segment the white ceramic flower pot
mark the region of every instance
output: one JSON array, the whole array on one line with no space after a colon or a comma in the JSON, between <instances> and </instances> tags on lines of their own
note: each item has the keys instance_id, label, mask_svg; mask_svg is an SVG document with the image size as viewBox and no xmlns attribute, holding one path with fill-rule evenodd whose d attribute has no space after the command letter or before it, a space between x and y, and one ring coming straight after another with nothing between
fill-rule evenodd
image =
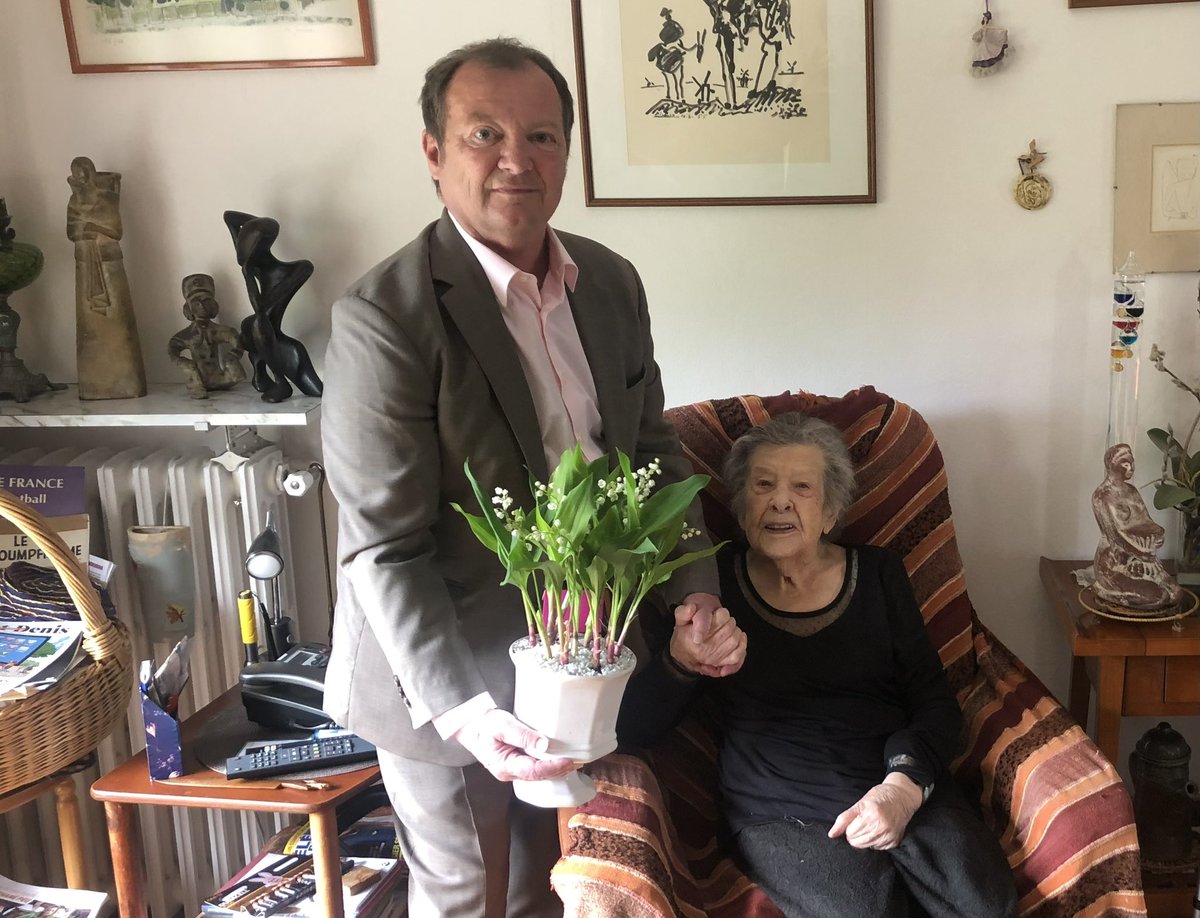
<instances>
[{"instance_id":1,"label":"white ceramic flower pot","mask_svg":"<svg viewBox=\"0 0 1200 918\"><path fill-rule=\"evenodd\" d=\"M615 726L623 692L634 667L635 657L631 650L624 648L616 664L599 673L590 668L590 654L563 667L555 661L546 661L544 646L530 647L526 637L512 643L508 650L516 671L514 714L521 721L549 738L547 757L568 757L580 762L590 762L614 750L617 745ZM514 792L518 798L532 804L550 808L581 805L596 795L591 779L577 771L562 778L539 781L514 781Z\"/></svg>"}]
</instances>

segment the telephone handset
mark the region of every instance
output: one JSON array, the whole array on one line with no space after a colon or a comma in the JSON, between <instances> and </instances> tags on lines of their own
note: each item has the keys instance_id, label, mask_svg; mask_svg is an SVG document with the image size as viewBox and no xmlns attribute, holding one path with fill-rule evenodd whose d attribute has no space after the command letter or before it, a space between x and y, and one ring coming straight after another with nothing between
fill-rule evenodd
<instances>
[{"instance_id":1,"label":"telephone handset","mask_svg":"<svg viewBox=\"0 0 1200 918\"><path fill-rule=\"evenodd\" d=\"M313 642L291 646L277 661L246 664L239 678L243 703L249 720L267 727L288 730L310 730L331 724L329 716L322 709L325 671L329 653L328 647Z\"/></svg>"}]
</instances>

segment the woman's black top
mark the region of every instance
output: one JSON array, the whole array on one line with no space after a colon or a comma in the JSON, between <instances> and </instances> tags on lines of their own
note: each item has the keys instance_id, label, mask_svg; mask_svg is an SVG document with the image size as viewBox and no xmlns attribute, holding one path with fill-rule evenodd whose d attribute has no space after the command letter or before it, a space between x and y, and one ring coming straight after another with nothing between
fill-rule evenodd
<instances>
[{"instance_id":1,"label":"woman's black top","mask_svg":"<svg viewBox=\"0 0 1200 918\"><path fill-rule=\"evenodd\" d=\"M784 817L831 822L884 777L894 756L909 756L908 764L892 766L924 784L943 778L958 747L961 714L925 628L903 564L896 554L873 546L847 547L846 573L840 595L828 606L810 613L776 611L757 594L747 575L745 551L723 551L719 557L722 599L748 638L746 663L735 675L718 679L683 679L660 655L632 680L617 728L623 744L647 745L673 725L696 693L707 689L717 700L722 736L719 766L725 813L731 829Z\"/></svg>"}]
</instances>

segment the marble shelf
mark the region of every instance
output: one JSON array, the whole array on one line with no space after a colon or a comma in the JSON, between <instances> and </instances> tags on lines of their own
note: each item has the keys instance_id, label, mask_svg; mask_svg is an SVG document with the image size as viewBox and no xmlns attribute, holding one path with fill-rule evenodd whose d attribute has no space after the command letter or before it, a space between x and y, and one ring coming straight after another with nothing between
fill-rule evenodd
<instances>
[{"instance_id":1,"label":"marble shelf","mask_svg":"<svg viewBox=\"0 0 1200 918\"><path fill-rule=\"evenodd\" d=\"M207 400L190 399L183 384L150 384L147 396L138 399L80 400L73 384L64 390L45 393L22 403L0 398L0 428L121 427L189 427L202 431L217 427L282 426L304 426L320 405L320 398L299 396L274 404L262 401L258 392L247 384L230 391L212 392Z\"/></svg>"}]
</instances>

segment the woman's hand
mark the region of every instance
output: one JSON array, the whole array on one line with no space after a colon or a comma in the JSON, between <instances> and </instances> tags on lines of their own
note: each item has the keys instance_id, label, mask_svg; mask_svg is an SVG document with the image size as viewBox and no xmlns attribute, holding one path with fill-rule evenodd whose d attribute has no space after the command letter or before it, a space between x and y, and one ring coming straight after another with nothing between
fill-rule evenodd
<instances>
[{"instance_id":1,"label":"woman's hand","mask_svg":"<svg viewBox=\"0 0 1200 918\"><path fill-rule=\"evenodd\" d=\"M830 839L844 835L851 847L863 849L888 850L895 848L902 839L907 825L923 801L923 792L918 784L899 772L892 772L887 775L882 783L870 789L859 801L839 815L829 833Z\"/></svg>"},{"instance_id":2,"label":"woman's hand","mask_svg":"<svg viewBox=\"0 0 1200 918\"><path fill-rule=\"evenodd\" d=\"M695 593L689 595L675 610L675 626L668 651L675 662L684 669L697 674L715 677L727 676L737 671L745 660L746 636L716 596Z\"/></svg>"}]
</instances>

